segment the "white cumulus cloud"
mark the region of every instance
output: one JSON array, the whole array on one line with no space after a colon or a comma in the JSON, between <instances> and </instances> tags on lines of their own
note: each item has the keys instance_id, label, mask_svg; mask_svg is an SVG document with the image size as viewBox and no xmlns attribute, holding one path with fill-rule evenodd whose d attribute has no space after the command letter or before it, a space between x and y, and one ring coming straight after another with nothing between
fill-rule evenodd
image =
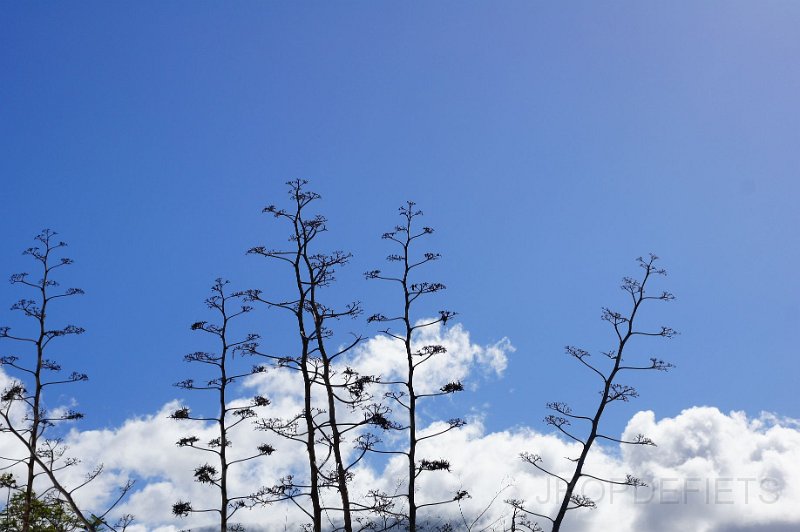
<instances>
[{"instance_id":1,"label":"white cumulus cloud","mask_svg":"<svg viewBox=\"0 0 800 532\"><path fill-rule=\"evenodd\" d=\"M689 408L675 417L658 419L652 411L634 414L620 438L630 439L641 433L653 439L659 446L616 446L596 447L585 470L598 477L621 480L631 473L649 484L638 489L608 485L589 479L579 488L597 501L597 509L570 512L564 529L573 532L612 530L621 532L690 530L700 532L800 531L800 423L766 413L752 418L740 412L724 413L712 407ZM508 530L511 512L507 499L523 500L531 511L553 515L563 486L519 459L520 452L533 452L542 456L542 464L555 473L569 476L578 447L538 427L521 427L489 433L479 417L462 427L422 444L418 452L422 458L449 460L452 473L432 472L420 476L418 500L423 503L450 499L458 490L465 489L471 496L457 504L439 505L422 512L433 522L450 521L458 530ZM171 532L190 527L196 530L213 523L213 515L194 515L184 519L171 516L171 505L179 500L191 500L195 507L214 507L217 497L214 490L193 481L192 471L208 458L200 451L176 447L175 441L191 433L206 441L215 437L213 424L168 419L168 415L183 403L171 401L153 415L127 420L122 426L104 430L72 430L65 439L70 455L82 457L82 463L61 473L72 486L97 464L104 463L105 473L81 491L80 501L89 508L100 508L114 498L115 488L129 477L138 479L134 492L117 508L117 513L135 513L137 520L132 532ZM476 384L482 373L501 374L513 349L507 339L485 347L472 342L467 331L457 325L449 327L432 327L417 338L418 345L444 344L448 355L433 360L423 383L431 391L452 380ZM305 459L303 447L242 425L233 435L233 452L244 456L266 441L276 448L274 454L232 469L231 491L242 494L276 482L281 476L302 471ZM302 408L295 378L280 370L253 377L241 393L263 392L273 401L265 415L288 416ZM405 464L401 458L365 462L356 470L351 491L358 498L375 488L392 494L402 489ZM385 338L374 338L365 343L350 362L364 372L390 377L402 375L404 357L397 343ZM236 518L250 530L295 530L305 518L289 503L241 511ZM0 449L7 457L16 452L7 434L0 434ZM444 421L433 421L425 430L447 427ZM9 382L0 371L0 383Z\"/></svg>"}]
</instances>

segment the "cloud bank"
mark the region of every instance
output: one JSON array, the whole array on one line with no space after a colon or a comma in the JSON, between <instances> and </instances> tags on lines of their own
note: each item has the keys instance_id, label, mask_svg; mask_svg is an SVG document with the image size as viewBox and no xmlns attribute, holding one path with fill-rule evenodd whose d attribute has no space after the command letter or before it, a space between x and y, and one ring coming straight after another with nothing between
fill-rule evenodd
<instances>
[{"instance_id":1,"label":"cloud bank","mask_svg":"<svg viewBox=\"0 0 800 532\"><path fill-rule=\"evenodd\" d=\"M571 512L564 528L571 532L586 532L594 530L732 532L800 530L800 423L765 413L751 418L740 412L724 413L713 407L694 407L672 418L658 419L653 411L635 413L621 437L628 440L641 432L654 440L659 447L608 446L596 449L585 471L601 478L624 479L626 474L636 475L648 484L640 488L610 486L588 478L580 490L597 501L597 509ZM84 460L79 466L65 471L67 483L75 484L90 469L103 462L106 472L80 492L80 501L88 507L100 507L114 497L114 487L129 477L137 478L136 489L115 512L136 514L132 532L174 532L188 528L199 530L212 523L210 516L195 515L182 519L171 516L171 505L178 500L191 500L195 507L215 506L216 492L193 481L192 471L206 459L201 452L176 447L175 442L190 432L208 441L215 436L213 426L198 422L178 423L167 416L182 404L174 400L152 415L127 421L120 427L104 430L73 430L64 438L71 454ZM420 450L421 457L449 459L453 474L429 473L420 478L420 502L448 499L459 489L466 489L471 496L457 504L442 505L426 514L431 523L448 522L462 530L509 530L511 513L507 499L524 500L526 507L538 513L552 514L563 486L521 461L518 454L527 450L541 455L547 468L568 475L571 464L566 458L577 454L576 445L533 427L519 427L499 432L487 432L480 418L474 418L464 427L450 432ZM435 388L443 381L462 380L470 387L478 386L483 374L500 375L513 348L507 340L486 347L474 344L462 326L432 328L420 342L444 344L452 357L435 362L424 385ZM305 457L301 447L273 438L269 433L245 429L234 435L234 450L244 455L266 440L277 448L273 455L233 470L232 488L242 493L276 482L280 477L302 469ZM365 462L356 472L351 493L363 495L375 488L391 493L402 489L403 460ZM250 530L298 530L304 518L290 503L243 510L235 517ZM299 409L300 402L291 378L278 371L251 379L242 393L268 393L274 401L270 408L284 416ZM366 342L353 361L360 369L388 376L401 372L397 345L381 337ZM13 442L0 434L0 452L4 457L15 453ZM427 429L443 426L444 421L433 421Z\"/></svg>"}]
</instances>

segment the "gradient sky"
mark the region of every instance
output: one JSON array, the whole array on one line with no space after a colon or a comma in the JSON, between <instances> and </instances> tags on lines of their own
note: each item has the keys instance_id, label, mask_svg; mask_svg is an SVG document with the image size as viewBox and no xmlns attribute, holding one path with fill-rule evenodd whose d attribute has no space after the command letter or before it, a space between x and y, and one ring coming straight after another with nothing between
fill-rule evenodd
<instances>
[{"instance_id":1,"label":"gradient sky","mask_svg":"<svg viewBox=\"0 0 800 532\"><path fill-rule=\"evenodd\" d=\"M430 272L449 287L434 306L453 309L478 345L508 337L515 347L505 377L493 377L454 400L453 410L484 413L490 431L522 424L540 427L546 401L567 400L579 405L596 401L590 376L562 353L566 343L598 352L612 347L611 331L599 319L601 306L621 307L620 277L637 273L634 258L653 251L671 274L658 285L676 294L677 301L653 309L649 319L675 327L682 335L644 349L677 364L675 372L638 378L641 398L609 418L618 429L636 410L653 409L659 418L699 405L800 418L796 392L800 299L798 229L800 225L800 98L800 3L777 2L587 2L287 3L268 2L8 3L0 11L0 275L30 269L21 252L43 226L53 228L67 240L76 263L64 276L64 284L83 287L88 295L65 303L62 318L86 327L86 335L62 343L65 367L86 370L92 381L67 391L87 414L83 427L108 427L150 412L184 393L170 386L189 375L181 355L208 347L187 325L206 316L202 303L215 276L228 277L236 288L280 288L280 273L243 252L252 245L282 243L285 234L260 209L286 200L285 180L302 177L324 196L318 207L331 219L326 245L354 252L353 264L341 272L338 294L363 301L368 313L386 310L386 289L363 281L362 272L379 266L390 250L378 236L395 223L397 206L413 198L437 231L429 244L445 256ZM270 314L260 313L254 324L269 346L280 346L286 334ZM24 295L19 287L1 283L0 300L3 309ZM360 320L346 327L369 334L376 332ZM10 313L2 311L0 323L14 323Z\"/></svg>"}]
</instances>

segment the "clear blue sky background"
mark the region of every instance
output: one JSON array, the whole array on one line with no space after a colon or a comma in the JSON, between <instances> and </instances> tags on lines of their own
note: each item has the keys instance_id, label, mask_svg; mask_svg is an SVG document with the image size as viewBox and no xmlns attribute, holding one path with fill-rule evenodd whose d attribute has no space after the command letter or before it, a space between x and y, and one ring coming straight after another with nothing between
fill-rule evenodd
<instances>
[{"instance_id":1,"label":"clear blue sky background","mask_svg":"<svg viewBox=\"0 0 800 532\"><path fill-rule=\"evenodd\" d=\"M260 210L265 204L284 201L286 179L310 178L331 221L330 247L354 251L354 264L341 273L341 292L364 301L368 311L384 310L385 290L363 281L361 272L379 266L388 249L378 236L395 222L395 207L414 198L438 232L430 243L445 255L433 273L449 287L440 304L455 310L478 344L508 336L516 347L507 375L459 397L455 410L482 409L490 429L540 422L546 400L595 401L588 376L561 353L568 342L596 351L612 347L610 331L598 320L601 306L622 304L618 278L637 271L632 259L653 250L671 273L662 285L679 297L650 316L681 331L677 340L652 344L652 352L676 362L675 373L640 377L641 399L614 414L617 428L637 409L653 408L660 418L697 404L800 417L796 391L800 317L799 250L800 4L793 2L582 2L268 3L153 2L5 3L0 10L0 264L3 276L30 268L20 253L42 227L53 227L68 241L76 265L65 273L65 284L84 287L88 295L65 304L63 317L87 327L87 334L62 345L67 367L87 370L93 380L71 390L88 416L83 427L112 426L131 416L150 413L182 392L169 386L188 375L180 356L208 346L187 325L206 316L202 302L214 277L228 276L236 287L277 287L282 278L243 251L256 244L280 243L283 235ZM260 313L259 332L278 346L285 332ZM1 283L2 308L23 296L19 288Z\"/></svg>"}]
</instances>

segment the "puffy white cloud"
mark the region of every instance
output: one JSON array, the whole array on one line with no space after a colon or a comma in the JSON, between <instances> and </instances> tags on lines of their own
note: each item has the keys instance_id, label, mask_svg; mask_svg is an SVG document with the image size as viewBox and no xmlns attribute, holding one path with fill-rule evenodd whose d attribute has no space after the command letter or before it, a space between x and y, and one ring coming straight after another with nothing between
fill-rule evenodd
<instances>
[{"instance_id":1,"label":"puffy white cloud","mask_svg":"<svg viewBox=\"0 0 800 532\"><path fill-rule=\"evenodd\" d=\"M472 342L468 331L460 324L446 327L438 323L431 326L419 329L413 339L414 349L418 350L425 346L440 345L447 350L445 354L435 356L425 363L424 370L417 373L416 384L420 393L429 393L437 390L444 384L454 381L466 381L474 390L477 380L488 375L501 376L507 366L507 355L515 350L509 340L504 338L493 344L483 346ZM403 343L387 336L377 336L370 339L361 346L352 363L365 374L381 375L386 381L405 375L406 357ZM420 320L417 324L427 323L433 320Z\"/></svg>"},{"instance_id":2,"label":"puffy white cloud","mask_svg":"<svg viewBox=\"0 0 800 532\"><path fill-rule=\"evenodd\" d=\"M598 502L597 510L574 511L568 518L569 530L579 532L602 529L656 531L679 528L701 532L747 532L767 527L771 530L796 530L800 522L800 509L796 504L800 482L800 431L764 416L752 420L737 412L726 415L713 408L692 408L673 418L656 421L652 412L640 412L632 418L624 434L627 438L643 432L658 442L658 447L597 448L586 471L603 478L624 479L628 472L643 477L649 487L634 489L607 485L589 479L580 489ZM525 499L527 508L542 513L554 512L562 486L518 459L520 451L532 451L541 454L546 465L558 474L568 474L571 464L565 457L575 456L578 448L552 435L545 435L527 427L486 434L479 419L448 434L419 450L422 457L449 459L453 473L426 473L420 481L419 500L431 502L451 498L457 489L467 489L472 497L457 505L442 506L428 515L432 518L443 517L462 525L464 520L500 530L509 525L509 508L504 499ZM123 441L149 440L148 448L137 447L114 464L127 472L150 477L122 508L137 514L147 531L170 525L184 527L192 522L170 518L168 505L179 497L214 504L207 489L192 483L189 476L197 458L173 445L170 430L159 431L164 415L132 422L106 436L106 451L97 456L110 464ZM362 467L356 474L352 492L362 494L377 487L390 493L396 491L406 465L399 458L378 467ZM283 472L302 464L303 454L294 450L285 457L277 453L246 474L234 475L237 483L271 482ZM255 526L278 526L301 518L287 505L241 513L241 522ZM76 434L72 444L80 455L92 440Z\"/></svg>"},{"instance_id":3,"label":"puffy white cloud","mask_svg":"<svg viewBox=\"0 0 800 532\"><path fill-rule=\"evenodd\" d=\"M588 478L579 490L597 501L597 510L577 510L567 515L567 530L578 532L611 529L623 531L695 530L699 532L726 532L764 530L800 530L800 508L796 503L800 498L800 433L795 422L764 414L752 420L740 412L725 414L714 408L690 408L675 417L657 421L653 412L640 412L631 419L623 435L628 440L642 432L657 442L658 447L630 446L596 448L584 471L598 477L623 480L628 473L641 477L649 486L636 488L608 485ZM577 446L527 428L486 434L477 422L470 427L447 435L438 445L445 449L462 486L469 488L474 497L464 503L464 515L478 516L497 491L508 485L498 499L526 499L526 508L552 516L562 488L562 483L535 471L517 458L519 451L526 450L541 454L545 467L562 476L570 473L571 463L564 458L577 456ZM480 520L481 525L508 523L508 508L496 501Z\"/></svg>"},{"instance_id":4,"label":"puffy white cloud","mask_svg":"<svg viewBox=\"0 0 800 532\"><path fill-rule=\"evenodd\" d=\"M599 530L636 531L689 530L701 532L753 532L766 529L777 532L800 529L800 423L766 414L751 419L739 412L725 414L712 407L688 409L674 418L657 419L653 412L639 412L630 420L622 437L629 440L641 432L654 440L659 447L609 446L595 449L585 471L602 478L621 479L632 473L649 484L643 488L609 486L588 478L580 490L597 501L598 509L570 512L565 529L574 532ZM80 492L82 504L99 509L115 497L114 487L130 476L137 479L136 489L119 507L116 513L133 513L138 518L132 532L171 532L190 527L197 531L213 523L213 515L196 515L182 520L171 515L171 505L179 500L191 500L196 508L216 505L215 491L194 481L191 472L208 458L200 451L176 447L176 440L191 433L205 441L215 437L213 425L167 418L181 404L174 400L152 415L127 421L120 427L104 430L71 431L65 439L71 454L85 459L79 466L64 471L65 481L73 484L98 463L104 463L106 472ZM521 451L541 454L544 466L557 474L568 475L578 446L528 426L488 433L479 417L469 424L421 445L420 458L448 459L453 473L431 472L420 476L418 500L423 503L451 499L457 490L466 489L472 496L456 504L437 506L423 512L431 521L449 520L459 529L507 530L512 509L503 500L520 498L531 511L552 514L559 501L562 485L519 459ZM425 385L431 390L452 379L475 383L480 373L501 374L512 346L505 340L493 346L475 346L462 326L432 328L418 339L419 345L440 344L447 346L449 361L433 360ZM234 434L232 452L244 457L264 441L276 446L275 454L232 468L232 491L242 494L304 469L305 454L301 445L276 438L265 432L251 430L245 424ZM249 380L243 393L265 393L274 401L265 415L288 416L302 408L295 376L272 370ZM401 490L406 465L400 456L385 461L373 460L359 465L350 492L358 498L374 488L393 494ZM363 371L389 376L402 375L402 353L386 337L367 341L351 361ZM240 512L236 517L251 530L293 529L306 519L290 504L279 504ZM5 453L10 444L5 434L0 436L0 449ZM435 421L426 430L436 431L448 425Z\"/></svg>"},{"instance_id":5,"label":"puffy white cloud","mask_svg":"<svg viewBox=\"0 0 800 532\"><path fill-rule=\"evenodd\" d=\"M136 489L116 510L116 514L129 513L136 514L139 530L169 530L173 527L199 527L214 521L211 514L193 515L183 520L171 516L171 505L179 500L191 500L193 508L214 508L217 503L217 495L214 490L193 481L193 469L213 457L201 451L175 446L179 438L194 434L203 443L217 436L215 426L209 423L169 419L169 415L183 404L173 400L153 415L127 420L121 427L103 430L70 431L64 440L71 456L80 456L84 460L77 466L64 470L61 475L65 485L76 485L93 468L102 463L105 469L103 474L80 491L79 502L87 508L101 508L114 500L116 487L130 477L137 479ZM444 327L439 324L426 329L414 341L419 346L438 344L446 346L447 352L430 359L419 385L434 390L453 380L469 380L474 386L482 374L500 374L506 365L506 354L514 349L506 339L488 347L471 343L469 334L459 325ZM273 455L235 466L230 471L232 495L243 495L261 487L276 484L284 475L304 473L307 458L302 445L281 439L263 431L255 431L244 425L232 435L233 445L230 452L234 458L252 455L259 444L267 442L276 448ZM267 417L289 417L302 410L301 382L297 373L274 370L248 378L242 391L267 395L273 403L261 413ZM404 358L399 344L380 337L364 343L347 363L365 373L379 374L386 378L401 376ZM267 526L299 522L305 519L291 504L239 512L243 521ZM358 486L353 493L366 493L371 487L367 479L380 480L380 472L362 468L358 475ZM248 400L239 398L230 404L244 404ZM356 451L350 447L346 450L352 455Z\"/></svg>"},{"instance_id":6,"label":"puffy white cloud","mask_svg":"<svg viewBox=\"0 0 800 532\"><path fill-rule=\"evenodd\" d=\"M800 508L796 503L800 497L800 433L793 422L784 422L768 414L750 420L741 411L725 415L715 408L700 407L687 410L675 418L656 421L652 412L641 412L632 418L626 430L627 434L646 433L659 443L659 448L648 454L645 449L631 448L625 450L624 462L634 468L653 486L648 495L661 504L648 505L649 511L640 511L636 526L657 532L683 524L699 531L717 532L749 529L769 525L771 531L785 523L800 524Z\"/></svg>"}]
</instances>

